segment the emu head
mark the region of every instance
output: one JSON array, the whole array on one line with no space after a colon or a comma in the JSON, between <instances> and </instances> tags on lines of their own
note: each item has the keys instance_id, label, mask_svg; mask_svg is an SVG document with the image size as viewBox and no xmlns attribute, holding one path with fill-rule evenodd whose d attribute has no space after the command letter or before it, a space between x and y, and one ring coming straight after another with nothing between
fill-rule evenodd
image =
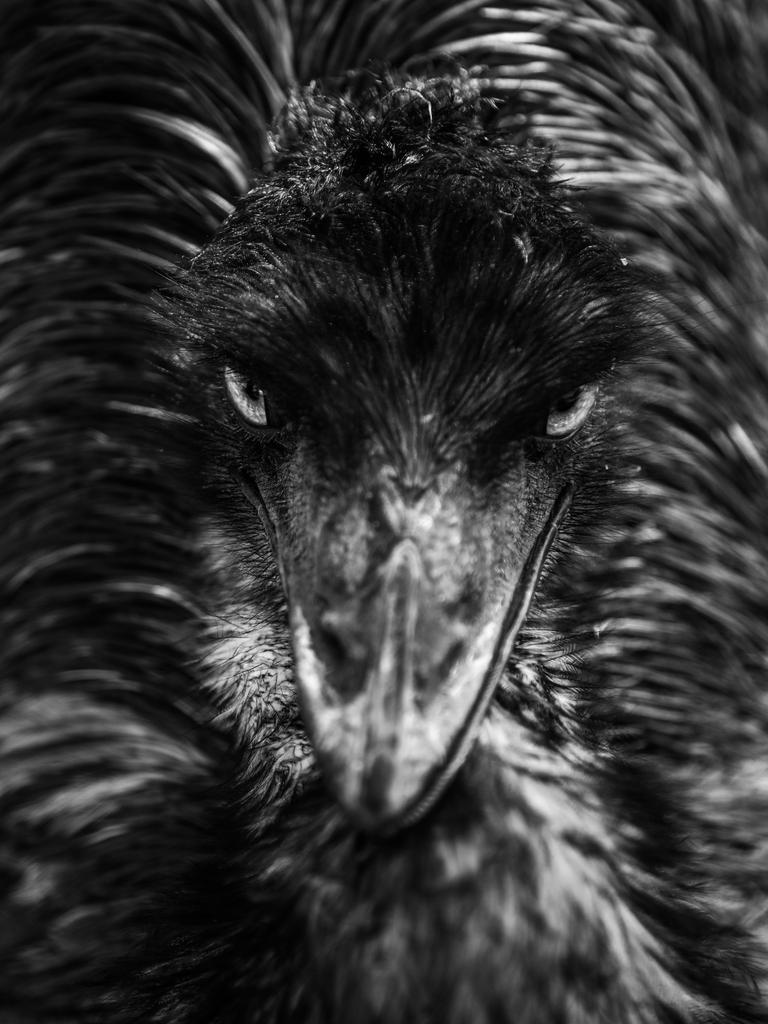
<instances>
[{"instance_id":1,"label":"emu head","mask_svg":"<svg viewBox=\"0 0 768 1024\"><path fill-rule=\"evenodd\" d=\"M555 616L564 571L591 527L612 474L612 377L642 334L630 272L614 251L579 220L567 189L554 181L547 153L517 146L492 120L493 110L462 85L423 84L374 94L359 104L307 94L292 102L272 170L260 176L179 286L172 313L198 363L194 379L202 385L206 453L214 484L238 508L236 529L255 546L267 538L285 595L299 702L326 783L358 825L390 832L426 812L461 765L513 656L517 636L534 606Z\"/></svg>"}]
</instances>

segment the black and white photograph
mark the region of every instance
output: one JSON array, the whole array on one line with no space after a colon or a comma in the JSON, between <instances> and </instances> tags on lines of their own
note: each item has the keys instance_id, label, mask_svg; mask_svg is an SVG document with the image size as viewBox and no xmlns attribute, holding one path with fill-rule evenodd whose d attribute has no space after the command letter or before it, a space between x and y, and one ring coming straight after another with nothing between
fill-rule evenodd
<instances>
[{"instance_id":1,"label":"black and white photograph","mask_svg":"<svg viewBox=\"0 0 768 1024\"><path fill-rule=\"evenodd\" d=\"M0 0L0 1024L768 1024L768 0Z\"/></svg>"}]
</instances>

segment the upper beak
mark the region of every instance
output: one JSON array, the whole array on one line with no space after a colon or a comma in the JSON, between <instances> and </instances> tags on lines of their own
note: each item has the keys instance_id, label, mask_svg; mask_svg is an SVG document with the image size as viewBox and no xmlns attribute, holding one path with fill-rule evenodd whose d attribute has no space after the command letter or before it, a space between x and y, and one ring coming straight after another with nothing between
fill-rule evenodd
<instances>
[{"instance_id":1,"label":"upper beak","mask_svg":"<svg viewBox=\"0 0 768 1024\"><path fill-rule=\"evenodd\" d=\"M290 620L299 693L305 722L326 780L339 801L363 829L389 833L418 819L435 801L461 765L472 744L531 603L544 562L570 504L571 488L566 486L554 503L547 521L533 539L516 572L507 568L500 584L488 588L479 602L447 602L425 567L424 543L411 536L394 537L383 557L368 571L364 587L329 603L306 601L288 577Z\"/></svg>"}]
</instances>

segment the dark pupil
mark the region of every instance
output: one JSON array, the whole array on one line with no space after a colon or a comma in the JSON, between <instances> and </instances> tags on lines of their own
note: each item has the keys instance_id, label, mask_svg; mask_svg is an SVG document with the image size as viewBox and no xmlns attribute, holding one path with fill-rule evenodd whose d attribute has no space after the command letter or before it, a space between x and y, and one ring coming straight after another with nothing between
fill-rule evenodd
<instances>
[{"instance_id":1,"label":"dark pupil","mask_svg":"<svg viewBox=\"0 0 768 1024\"><path fill-rule=\"evenodd\" d=\"M258 399L260 393L263 399L265 419L266 425L273 427L280 427L284 422L284 417L280 412L279 406L274 400L270 398L267 392L255 387L253 389L254 397Z\"/></svg>"},{"instance_id":2,"label":"dark pupil","mask_svg":"<svg viewBox=\"0 0 768 1024\"><path fill-rule=\"evenodd\" d=\"M270 423L270 405L267 399L266 393L260 388L256 384L252 379L248 379L245 388L245 394L257 405L262 399L264 404L265 418L267 423Z\"/></svg>"}]
</instances>

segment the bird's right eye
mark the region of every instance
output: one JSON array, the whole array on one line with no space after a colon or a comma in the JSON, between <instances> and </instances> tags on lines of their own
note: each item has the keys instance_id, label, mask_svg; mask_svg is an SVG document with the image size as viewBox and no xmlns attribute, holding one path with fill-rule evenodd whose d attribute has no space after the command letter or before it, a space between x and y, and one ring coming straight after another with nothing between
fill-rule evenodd
<instances>
[{"instance_id":1,"label":"bird's right eye","mask_svg":"<svg viewBox=\"0 0 768 1024\"><path fill-rule=\"evenodd\" d=\"M585 423L596 402L597 389L595 385L588 385L575 390L564 397L561 401L549 411L545 432L547 438L555 440L565 440L574 435Z\"/></svg>"},{"instance_id":2,"label":"bird's right eye","mask_svg":"<svg viewBox=\"0 0 768 1024\"><path fill-rule=\"evenodd\" d=\"M228 397L234 409L244 426L255 432L269 432L279 429L280 424L275 422L271 416L266 396L263 390L256 388L247 377L230 367L226 367L224 372L225 386Z\"/></svg>"}]
</instances>

